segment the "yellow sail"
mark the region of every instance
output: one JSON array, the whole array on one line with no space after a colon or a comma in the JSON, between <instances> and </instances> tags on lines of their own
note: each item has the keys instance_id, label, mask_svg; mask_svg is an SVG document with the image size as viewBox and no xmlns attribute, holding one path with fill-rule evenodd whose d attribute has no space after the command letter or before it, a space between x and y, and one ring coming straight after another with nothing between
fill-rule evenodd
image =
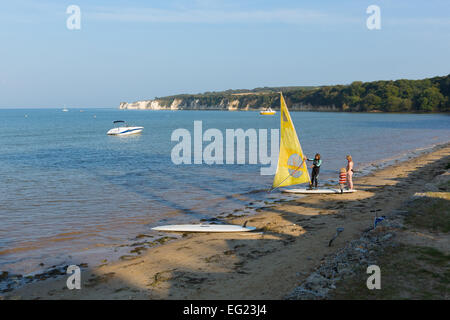
<instances>
[{"instance_id":1,"label":"yellow sail","mask_svg":"<svg viewBox=\"0 0 450 320\"><path fill-rule=\"evenodd\" d=\"M297 134L288 110L282 94L280 92L280 102L281 106L280 115L281 120L280 131L280 149L276 174L275 175L272 188L286 186L303 183L311 183L306 164L303 160L304 156L298 139Z\"/></svg>"}]
</instances>

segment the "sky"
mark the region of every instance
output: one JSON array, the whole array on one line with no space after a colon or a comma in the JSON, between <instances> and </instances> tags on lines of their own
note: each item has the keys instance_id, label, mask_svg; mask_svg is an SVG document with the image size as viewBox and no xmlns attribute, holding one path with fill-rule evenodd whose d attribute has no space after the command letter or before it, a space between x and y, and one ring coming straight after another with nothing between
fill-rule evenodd
<instances>
[{"instance_id":1,"label":"sky","mask_svg":"<svg viewBox=\"0 0 450 320\"><path fill-rule=\"evenodd\" d=\"M196 93L268 86L321 85L346 84L357 81L416 79L450 74L450 0L419 1L415 0L368 1L362 0L347 1L229 0L102 1L96 0L47 1L16 0L0 2L0 108L47 107L106 107L117 108L122 101L128 102L183 93ZM366 22L371 15L365 11L371 4L380 7L380 29L368 29ZM66 25L72 14L66 12L70 5L76 5L80 10L80 29L69 29Z\"/></svg>"}]
</instances>

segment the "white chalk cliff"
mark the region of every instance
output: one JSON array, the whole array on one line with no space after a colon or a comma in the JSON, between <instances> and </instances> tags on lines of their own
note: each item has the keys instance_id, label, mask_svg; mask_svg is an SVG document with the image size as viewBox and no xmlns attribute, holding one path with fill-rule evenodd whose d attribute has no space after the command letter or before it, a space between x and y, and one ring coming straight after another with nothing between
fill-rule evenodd
<instances>
[{"instance_id":1,"label":"white chalk cliff","mask_svg":"<svg viewBox=\"0 0 450 320\"><path fill-rule=\"evenodd\" d=\"M209 106L201 104L199 99L188 99L176 98L170 104L166 105L164 101L156 99L154 100L145 100L133 102L134 103L121 102L118 109L151 110L227 110L231 111L238 110L239 105L240 101L237 99L229 101L225 101L223 98L218 105ZM249 110L248 106L242 109ZM253 108L258 110L261 108Z\"/></svg>"}]
</instances>

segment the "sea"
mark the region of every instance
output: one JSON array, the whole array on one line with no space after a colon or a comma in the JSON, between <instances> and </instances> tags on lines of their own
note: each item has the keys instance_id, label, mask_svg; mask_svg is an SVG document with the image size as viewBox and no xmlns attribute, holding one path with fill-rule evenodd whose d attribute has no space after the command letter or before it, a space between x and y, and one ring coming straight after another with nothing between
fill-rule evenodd
<instances>
[{"instance_id":1,"label":"sea","mask_svg":"<svg viewBox=\"0 0 450 320\"><path fill-rule=\"evenodd\" d=\"M195 138L194 122L201 121L202 130L216 129L222 133L225 146L227 129L254 129L258 134L260 129L267 129L268 135L280 126L279 112L274 116L260 116L258 112L124 110L101 108L71 109L67 112L57 109L0 109L0 271L26 275L42 271L52 266L86 263L91 266L116 260L130 252L130 247L141 235L157 238L165 235L150 229L158 225L180 223L221 223L229 215L252 215L260 208L276 202L292 199L296 195L286 195L278 189L268 194L274 175L261 175L261 168L269 167L260 163L250 163L250 153L255 152L247 143L245 163L194 163L194 143L199 141L203 150L210 142ZM450 141L450 116L446 114L415 114L290 112L304 153L311 158L319 152L323 160L319 181L319 185L336 185L339 169L346 165L346 154L352 155L355 165L355 177L367 174L378 168L419 155L437 145ZM174 147L180 142L172 137L177 129L191 133L192 163L175 164L173 160ZM145 127L142 134L124 137L109 136L105 133L113 127L113 120L123 120L132 125ZM224 147L223 158L230 151Z\"/></svg>"}]
</instances>

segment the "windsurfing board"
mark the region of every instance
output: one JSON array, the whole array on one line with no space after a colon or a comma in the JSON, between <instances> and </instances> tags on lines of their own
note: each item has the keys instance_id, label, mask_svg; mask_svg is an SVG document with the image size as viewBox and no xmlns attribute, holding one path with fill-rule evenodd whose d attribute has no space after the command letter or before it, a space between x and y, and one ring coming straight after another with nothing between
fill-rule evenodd
<instances>
[{"instance_id":1,"label":"windsurfing board","mask_svg":"<svg viewBox=\"0 0 450 320\"><path fill-rule=\"evenodd\" d=\"M152 230L160 231L179 232L245 232L252 231L256 229L255 227L242 226L236 225L231 225L209 224L184 224L180 225L166 225L152 228Z\"/></svg>"},{"instance_id":2,"label":"windsurfing board","mask_svg":"<svg viewBox=\"0 0 450 320\"><path fill-rule=\"evenodd\" d=\"M312 189L312 190L304 188L300 188L296 189L285 189L281 191L284 192L288 193L307 194L340 194L342 190L338 189L327 188L319 189ZM358 191L356 190L348 190L344 189L342 193L352 193Z\"/></svg>"}]
</instances>

